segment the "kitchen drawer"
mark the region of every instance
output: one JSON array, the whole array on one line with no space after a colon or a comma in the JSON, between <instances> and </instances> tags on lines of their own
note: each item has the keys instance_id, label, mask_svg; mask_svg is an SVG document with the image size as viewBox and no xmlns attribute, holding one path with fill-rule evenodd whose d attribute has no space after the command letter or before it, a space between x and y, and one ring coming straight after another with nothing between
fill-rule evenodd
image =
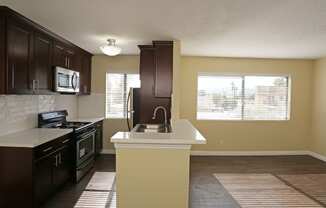
<instances>
[{"instance_id":1,"label":"kitchen drawer","mask_svg":"<svg viewBox=\"0 0 326 208\"><path fill-rule=\"evenodd\" d=\"M37 160L41 158L54 152L63 146L69 144L71 144L72 138L73 140L72 134L69 134L51 141L34 148L34 160Z\"/></svg>"}]
</instances>

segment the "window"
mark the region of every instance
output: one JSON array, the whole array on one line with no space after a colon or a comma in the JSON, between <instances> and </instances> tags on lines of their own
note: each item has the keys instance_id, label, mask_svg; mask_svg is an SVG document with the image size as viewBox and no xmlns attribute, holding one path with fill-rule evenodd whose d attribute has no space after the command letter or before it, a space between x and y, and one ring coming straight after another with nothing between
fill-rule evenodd
<instances>
[{"instance_id":1,"label":"window","mask_svg":"<svg viewBox=\"0 0 326 208\"><path fill-rule=\"evenodd\" d=\"M197 112L197 119L202 120L289 120L289 88L289 76L222 76L202 74L198 76Z\"/></svg>"},{"instance_id":2,"label":"window","mask_svg":"<svg viewBox=\"0 0 326 208\"><path fill-rule=\"evenodd\" d=\"M112 73L111 73L107 73L106 76L106 117L109 118L126 118L127 114L127 98L129 91L130 87L136 88L140 87L140 82L139 75L137 74Z\"/></svg>"}]
</instances>

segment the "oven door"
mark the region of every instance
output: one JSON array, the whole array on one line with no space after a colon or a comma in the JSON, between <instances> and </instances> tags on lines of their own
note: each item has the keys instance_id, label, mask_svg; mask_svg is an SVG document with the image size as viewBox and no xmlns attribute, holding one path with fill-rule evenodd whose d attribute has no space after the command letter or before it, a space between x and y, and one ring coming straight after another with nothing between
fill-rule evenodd
<instances>
[{"instance_id":1,"label":"oven door","mask_svg":"<svg viewBox=\"0 0 326 208\"><path fill-rule=\"evenodd\" d=\"M90 158L94 156L95 150L95 136L96 130L91 130L93 131L90 131L78 136L77 139L76 151L77 161L77 166L81 165L84 162Z\"/></svg>"},{"instance_id":2,"label":"oven door","mask_svg":"<svg viewBox=\"0 0 326 208\"><path fill-rule=\"evenodd\" d=\"M56 67L55 70L55 91L60 92L68 92L72 93L79 92L79 72L74 71L70 70L60 67Z\"/></svg>"}]
</instances>

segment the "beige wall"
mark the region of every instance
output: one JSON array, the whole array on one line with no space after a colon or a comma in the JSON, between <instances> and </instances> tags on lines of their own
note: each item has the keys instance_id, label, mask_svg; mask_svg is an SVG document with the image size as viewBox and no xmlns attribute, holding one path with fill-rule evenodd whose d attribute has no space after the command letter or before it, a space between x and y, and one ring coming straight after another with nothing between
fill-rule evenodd
<instances>
[{"instance_id":1,"label":"beige wall","mask_svg":"<svg viewBox=\"0 0 326 208\"><path fill-rule=\"evenodd\" d=\"M211 151L226 150L240 151L261 150L307 150L312 140L311 132L312 128L311 122L312 114L312 81L314 62L307 60L287 60L253 59L215 58L195 57L181 57L179 75L173 75L178 77L179 83L176 83L180 91L174 99L178 99L180 107L174 114L190 120L202 133L208 140L208 145L202 145L194 146L192 150L207 150ZM257 74L283 74L290 75L292 79L291 121L257 121L196 121L196 112L197 72L239 73ZM105 72L125 72L138 73L139 67L139 56L124 56L110 57L102 55L97 55L93 57L92 66L93 66L92 79L92 95L79 98L79 114L82 117L99 116L104 116L105 108ZM113 149L113 145L109 142L109 138L117 131L125 131L127 128L125 121L120 119L110 119L104 121L104 149Z\"/></svg>"},{"instance_id":2,"label":"beige wall","mask_svg":"<svg viewBox=\"0 0 326 208\"><path fill-rule=\"evenodd\" d=\"M189 119L200 131L206 137L209 142L205 145L194 146L192 150L205 150L216 151L220 150L245 151L260 150L258 151L271 150L279 151L286 150L307 150L311 139L311 112L313 61L296 60L246 59L224 58L186 57L182 57L181 62L181 75L182 79L181 98L181 118ZM281 74L290 75L292 79L292 90L291 117L291 121L205 121L196 120L197 72L211 72L241 74Z\"/></svg>"},{"instance_id":3,"label":"beige wall","mask_svg":"<svg viewBox=\"0 0 326 208\"><path fill-rule=\"evenodd\" d=\"M311 145L311 150L317 153L322 154L326 156L326 131L325 127L326 121L326 69L326 58L315 61L314 79L314 83L313 88L314 86L313 113L313 131L314 137Z\"/></svg>"},{"instance_id":4,"label":"beige wall","mask_svg":"<svg viewBox=\"0 0 326 208\"><path fill-rule=\"evenodd\" d=\"M105 116L105 97L106 75L107 72L126 73L139 73L139 56L121 56L111 57L104 55L95 55L92 60L92 96L84 96L80 97L79 102L79 117L92 117ZM106 119L104 122L104 149L113 149L113 145L109 141L111 136L118 131L128 131L125 119Z\"/></svg>"},{"instance_id":5,"label":"beige wall","mask_svg":"<svg viewBox=\"0 0 326 208\"><path fill-rule=\"evenodd\" d=\"M171 118L174 119L179 119L180 117L180 102L181 82L182 79L181 74L181 42L179 41L174 41L173 48L173 88L171 114Z\"/></svg>"}]
</instances>

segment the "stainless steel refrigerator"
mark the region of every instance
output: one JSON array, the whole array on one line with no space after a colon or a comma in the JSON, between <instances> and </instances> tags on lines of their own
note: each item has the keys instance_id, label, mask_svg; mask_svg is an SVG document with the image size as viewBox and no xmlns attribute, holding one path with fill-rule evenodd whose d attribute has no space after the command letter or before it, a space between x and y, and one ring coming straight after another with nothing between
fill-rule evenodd
<instances>
[{"instance_id":1,"label":"stainless steel refrigerator","mask_svg":"<svg viewBox=\"0 0 326 208\"><path fill-rule=\"evenodd\" d=\"M127 100L127 116L126 120L128 127L129 131L137 124L139 123L140 117L140 99L139 101L140 95L140 88L130 88Z\"/></svg>"}]
</instances>

